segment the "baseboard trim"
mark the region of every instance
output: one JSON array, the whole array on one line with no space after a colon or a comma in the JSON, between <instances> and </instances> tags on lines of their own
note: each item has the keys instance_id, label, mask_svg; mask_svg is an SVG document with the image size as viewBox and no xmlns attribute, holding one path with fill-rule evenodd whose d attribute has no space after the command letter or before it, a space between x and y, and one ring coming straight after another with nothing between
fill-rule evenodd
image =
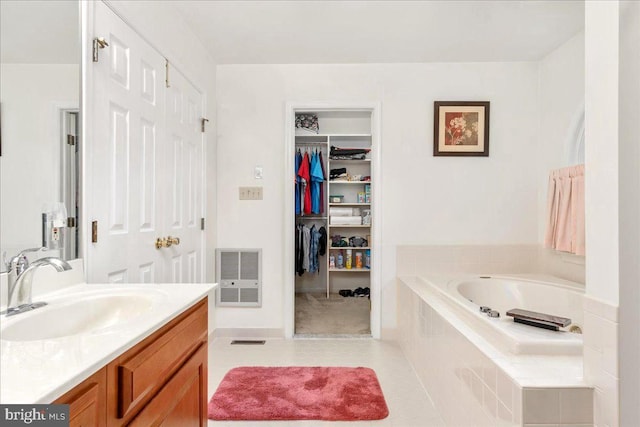
<instances>
[{"instance_id":1,"label":"baseboard trim","mask_svg":"<svg viewBox=\"0 0 640 427\"><path fill-rule=\"evenodd\" d=\"M249 338L255 339L274 338L284 338L284 330L281 328L217 328L209 335L213 338L240 338L244 339Z\"/></svg>"}]
</instances>

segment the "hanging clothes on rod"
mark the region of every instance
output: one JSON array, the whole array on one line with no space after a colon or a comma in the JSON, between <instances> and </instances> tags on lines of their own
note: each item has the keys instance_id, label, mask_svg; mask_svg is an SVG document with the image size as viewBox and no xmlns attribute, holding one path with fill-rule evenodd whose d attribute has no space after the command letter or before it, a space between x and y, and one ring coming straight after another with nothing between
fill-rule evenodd
<instances>
[{"instance_id":1,"label":"hanging clothes on rod","mask_svg":"<svg viewBox=\"0 0 640 427\"><path fill-rule=\"evenodd\" d=\"M322 173L323 181L327 181L327 176L325 171L324 162L322 155L322 151L320 149L319 156L319 162L321 169ZM320 184L320 214L324 213L324 184Z\"/></svg>"},{"instance_id":2,"label":"hanging clothes on rod","mask_svg":"<svg viewBox=\"0 0 640 427\"><path fill-rule=\"evenodd\" d=\"M299 224L296 226L295 241L295 272L301 277L305 272L314 273L319 273L320 267L319 256L323 256L326 254L327 240L327 234L324 226L317 228L315 224L310 228L304 224Z\"/></svg>"},{"instance_id":3,"label":"hanging clothes on rod","mask_svg":"<svg viewBox=\"0 0 640 427\"><path fill-rule=\"evenodd\" d=\"M295 155L295 163L294 163L296 175L295 184L295 211L296 215L302 215L319 214L324 213L324 187L323 183L327 180L322 153L322 146L305 146L302 151L299 147Z\"/></svg>"},{"instance_id":4,"label":"hanging clothes on rod","mask_svg":"<svg viewBox=\"0 0 640 427\"><path fill-rule=\"evenodd\" d=\"M298 217L295 233L295 271L300 277L306 272L319 274L320 266L319 256L324 256L327 251L327 232L324 226L317 227L321 224L305 224L309 221L326 220L326 217L316 216L325 213L324 200L324 183L327 179L322 153L323 147L326 152L326 146L321 144L303 143L296 149L294 162L295 172L295 213Z\"/></svg>"},{"instance_id":5,"label":"hanging clothes on rod","mask_svg":"<svg viewBox=\"0 0 640 427\"><path fill-rule=\"evenodd\" d=\"M319 270L318 250L319 240L320 235L314 223L310 230L309 256L309 273L313 273Z\"/></svg>"},{"instance_id":6,"label":"hanging clothes on rod","mask_svg":"<svg viewBox=\"0 0 640 427\"><path fill-rule=\"evenodd\" d=\"M306 148L300 166L297 172L298 177L300 177L301 181L300 195L301 199L301 215L305 214L309 214L312 212L311 205L311 181L310 170L311 168L309 155Z\"/></svg>"},{"instance_id":7,"label":"hanging clothes on rod","mask_svg":"<svg viewBox=\"0 0 640 427\"><path fill-rule=\"evenodd\" d=\"M320 214L323 210L321 198L322 184L325 180L323 169L321 165L321 158L316 149L316 152L312 155L310 172L311 184L312 213L316 214Z\"/></svg>"},{"instance_id":8,"label":"hanging clothes on rod","mask_svg":"<svg viewBox=\"0 0 640 427\"><path fill-rule=\"evenodd\" d=\"M302 211L301 198L301 178L298 173L303 159L300 149L298 149L295 155L295 214L300 215Z\"/></svg>"}]
</instances>

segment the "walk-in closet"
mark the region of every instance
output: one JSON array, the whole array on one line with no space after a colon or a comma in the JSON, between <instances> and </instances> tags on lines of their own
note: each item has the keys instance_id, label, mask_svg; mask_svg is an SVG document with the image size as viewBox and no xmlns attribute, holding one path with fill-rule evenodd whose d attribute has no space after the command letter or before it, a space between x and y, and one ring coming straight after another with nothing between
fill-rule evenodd
<instances>
[{"instance_id":1,"label":"walk-in closet","mask_svg":"<svg viewBox=\"0 0 640 427\"><path fill-rule=\"evenodd\" d=\"M295 165L294 191L295 195L295 334L300 336L309 335L371 335L371 271L375 258L372 242L372 232L375 222L372 212L373 201L372 159L375 155L372 149L372 112L368 110L295 110L295 150L290 156Z\"/></svg>"}]
</instances>

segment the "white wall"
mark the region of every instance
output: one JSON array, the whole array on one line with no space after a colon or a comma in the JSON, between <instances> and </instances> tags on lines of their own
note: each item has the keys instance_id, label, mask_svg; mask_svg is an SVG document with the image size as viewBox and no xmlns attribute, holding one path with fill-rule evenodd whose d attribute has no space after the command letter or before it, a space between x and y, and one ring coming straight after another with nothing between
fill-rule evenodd
<instances>
[{"instance_id":1,"label":"white wall","mask_svg":"<svg viewBox=\"0 0 640 427\"><path fill-rule=\"evenodd\" d=\"M0 218L0 253L6 250L9 257L20 250L41 245L41 216L43 203L61 201L60 162L62 146L60 129L61 119L58 108L79 108L79 64L2 64L0 71L0 99L2 112L2 155L0 159L0 204L2 211Z\"/></svg>"},{"instance_id":2,"label":"white wall","mask_svg":"<svg viewBox=\"0 0 640 427\"><path fill-rule=\"evenodd\" d=\"M285 221L283 186L284 180L285 102L327 103L334 102L350 103L377 102L381 103L382 218L376 218L382 231L382 329L395 327L395 247L402 244L483 244L536 243L538 231L537 127L538 123L538 63L442 63L436 64L353 65L226 65L218 67L217 82L218 118L218 202L220 207L217 218L219 247L263 247L263 307L259 309L217 309L217 326L221 328L284 328L283 238ZM488 158L432 157L433 105L434 100L491 100L490 154ZM238 201L238 185L264 185L264 201ZM264 166L264 180L256 182L252 175L255 164Z\"/></svg>"},{"instance_id":3,"label":"white wall","mask_svg":"<svg viewBox=\"0 0 640 427\"><path fill-rule=\"evenodd\" d=\"M640 3L636 1L621 1L620 6L619 28L620 32L619 45L620 49L619 80L619 142L620 254L620 336L625 338L619 340L620 364L620 425L629 426L637 423L640 417L640 338L640 240L640 153L637 130L640 117Z\"/></svg>"},{"instance_id":4,"label":"white wall","mask_svg":"<svg viewBox=\"0 0 640 427\"><path fill-rule=\"evenodd\" d=\"M586 119L585 132L585 156L588 171L585 175L585 216L587 226L586 241L586 259L594 261L588 263L586 267L588 294L614 305L618 304L618 285L619 281L618 266L618 173L618 84L618 8L618 1L590 1L585 3L585 62L586 68L585 83L586 87L585 102Z\"/></svg>"},{"instance_id":5,"label":"white wall","mask_svg":"<svg viewBox=\"0 0 640 427\"><path fill-rule=\"evenodd\" d=\"M620 236L625 233L619 226L620 210L623 206L619 197L619 155L623 154L619 149L618 131L619 71L619 22L620 16L619 1L590 1L585 3L585 118L585 158L587 167L585 175L586 235L586 284L584 346L584 370L586 382L594 386L594 426L620 426L619 395L620 376L618 347L619 327L619 314L618 309L620 278L620 255L619 248ZM637 323L632 326L637 329Z\"/></svg>"}]
</instances>

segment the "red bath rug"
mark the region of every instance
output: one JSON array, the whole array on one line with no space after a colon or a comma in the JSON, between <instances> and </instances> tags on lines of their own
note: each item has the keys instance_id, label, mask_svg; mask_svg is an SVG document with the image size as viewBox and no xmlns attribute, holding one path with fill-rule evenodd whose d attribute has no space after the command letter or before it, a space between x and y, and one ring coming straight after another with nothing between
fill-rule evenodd
<instances>
[{"instance_id":1,"label":"red bath rug","mask_svg":"<svg viewBox=\"0 0 640 427\"><path fill-rule=\"evenodd\" d=\"M322 420L339 421L376 420L386 418L389 412L374 370L368 368L324 367L239 367L231 370L226 374L208 405L208 417L213 420Z\"/></svg>"}]
</instances>

